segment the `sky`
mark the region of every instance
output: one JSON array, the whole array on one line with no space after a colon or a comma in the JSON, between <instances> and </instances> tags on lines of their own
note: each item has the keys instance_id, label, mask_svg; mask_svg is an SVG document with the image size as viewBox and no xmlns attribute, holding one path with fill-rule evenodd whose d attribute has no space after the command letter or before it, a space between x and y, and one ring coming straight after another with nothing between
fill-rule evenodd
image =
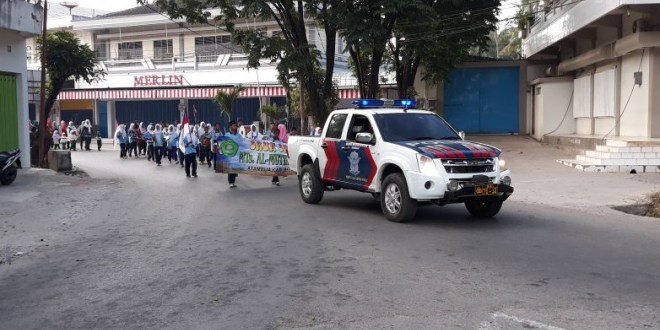
<instances>
[{"instance_id":1,"label":"sky","mask_svg":"<svg viewBox=\"0 0 660 330\"><path fill-rule=\"evenodd\" d=\"M84 7L103 10L110 11L117 11L130 8L137 7L137 0L67 0L70 2L76 2L79 6ZM52 0L48 2L53 2L57 3L62 2L57 0Z\"/></svg>"},{"instance_id":2,"label":"sky","mask_svg":"<svg viewBox=\"0 0 660 330\"><path fill-rule=\"evenodd\" d=\"M117 11L125 9L132 8L137 6L137 0L70 0L68 1L76 2L79 6L110 11ZM500 14L500 19L514 16L517 10L515 5L520 3L520 0L503 0L501 6L502 10ZM54 2L60 2L55 0L51 0Z\"/></svg>"}]
</instances>

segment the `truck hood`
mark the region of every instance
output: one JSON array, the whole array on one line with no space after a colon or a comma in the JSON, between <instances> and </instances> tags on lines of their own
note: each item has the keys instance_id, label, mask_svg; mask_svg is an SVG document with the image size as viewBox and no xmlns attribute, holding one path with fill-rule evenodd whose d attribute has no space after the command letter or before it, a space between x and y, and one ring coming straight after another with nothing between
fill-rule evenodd
<instances>
[{"instance_id":1,"label":"truck hood","mask_svg":"<svg viewBox=\"0 0 660 330\"><path fill-rule=\"evenodd\" d=\"M405 141L395 142L395 144L412 149L431 158L450 159L483 158L491 158L498 157L502 151L495 147L488 145L475 142L454 140L429 140L427 141Z\"/></svg>"}]
</instances>

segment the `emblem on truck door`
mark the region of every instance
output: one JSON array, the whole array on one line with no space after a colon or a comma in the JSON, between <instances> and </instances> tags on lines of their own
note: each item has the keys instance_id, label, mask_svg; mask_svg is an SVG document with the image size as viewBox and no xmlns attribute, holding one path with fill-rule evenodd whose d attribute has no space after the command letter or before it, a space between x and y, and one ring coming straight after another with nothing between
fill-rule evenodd
<instances>
[{"instance_id":1,"label":"emblem on truck door","mask_svg":"<svg viewBox=\"0 0 660 330\"><path fill-rule=\"evenodd\" d=\"M361 159L356 151L352 151L349 156L348 158L350 163L350 167L349 172L354 176L358 176L360 173L359 167L359 163L360 159Z\"/></svg>"}]
</instances>

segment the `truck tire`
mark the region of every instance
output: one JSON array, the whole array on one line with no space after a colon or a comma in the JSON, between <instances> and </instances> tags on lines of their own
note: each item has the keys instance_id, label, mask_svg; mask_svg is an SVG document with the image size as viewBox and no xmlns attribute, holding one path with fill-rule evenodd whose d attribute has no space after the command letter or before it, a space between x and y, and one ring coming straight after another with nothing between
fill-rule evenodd
<instances>
[{"instance_id":1,"label":"truck tire","mask_svg":"<svg viewBox=\"0 0 660 330\"><path fill-rule=\"evenodd\" d=\"M385 178L382 186L383 188L380 194L380 202L382 211L387 219L394 222L406 222L411 220L415 217L418 205L417 201L410 198L408 191L407 184L404 175L400 173L392 173Z\"/></svg>"},{"instance_id":2,"label":"truck tire","mask_svg":"<svg viewBox=\"0 0 660 330\"><path fill-rule=\"evenodd\" d=\"M472 201L466 201L465 205L470 214L475 217L482 218L489 218L495 216L500 210L504 201L495 201L497 200L485 201L474 200Z\"/></svg>"},{"instance_id":3,"label":"truck tire","mask_svg":"<svg viewBox=\"0 0 660 330\"><path fill-rule=\"evenodd\" d=\"M304 202L310 204L315 204L319 203L322 199L324 194L325 189L324 185L322 181L316 173L315 169L312 164L308 164L303 166L299 177L299 188L300 194Z\"/></svg>"}]
</instances>

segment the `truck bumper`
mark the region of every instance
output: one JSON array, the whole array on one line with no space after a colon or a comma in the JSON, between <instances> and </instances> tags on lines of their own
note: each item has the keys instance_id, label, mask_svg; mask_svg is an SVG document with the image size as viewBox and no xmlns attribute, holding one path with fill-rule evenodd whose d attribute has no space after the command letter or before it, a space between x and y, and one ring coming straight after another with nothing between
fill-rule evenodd
<instances>
[{"instance_id":1,"label":"truck bumper","mask_svg":"<svg viewBox=\"0 0 660 330\"><path fill-rule=\"evenodd\" d=\"M477 195L475 192L475 183L466 183L459 189L455 191L449 191L447 187L447 183L442 177L430 176L415 172L407 172L406 175L408 183L409 193L412 198L421 201L429 201L441 205L453 203L461 203L467 200L473 200L477 199L486 200L505 200L513 193L514 189L512 186L500 183L494 183L497 188L497 193L488 195ZM508 171L500 174L501 177L511 175Z\"/></svg>"}]
</instances>

